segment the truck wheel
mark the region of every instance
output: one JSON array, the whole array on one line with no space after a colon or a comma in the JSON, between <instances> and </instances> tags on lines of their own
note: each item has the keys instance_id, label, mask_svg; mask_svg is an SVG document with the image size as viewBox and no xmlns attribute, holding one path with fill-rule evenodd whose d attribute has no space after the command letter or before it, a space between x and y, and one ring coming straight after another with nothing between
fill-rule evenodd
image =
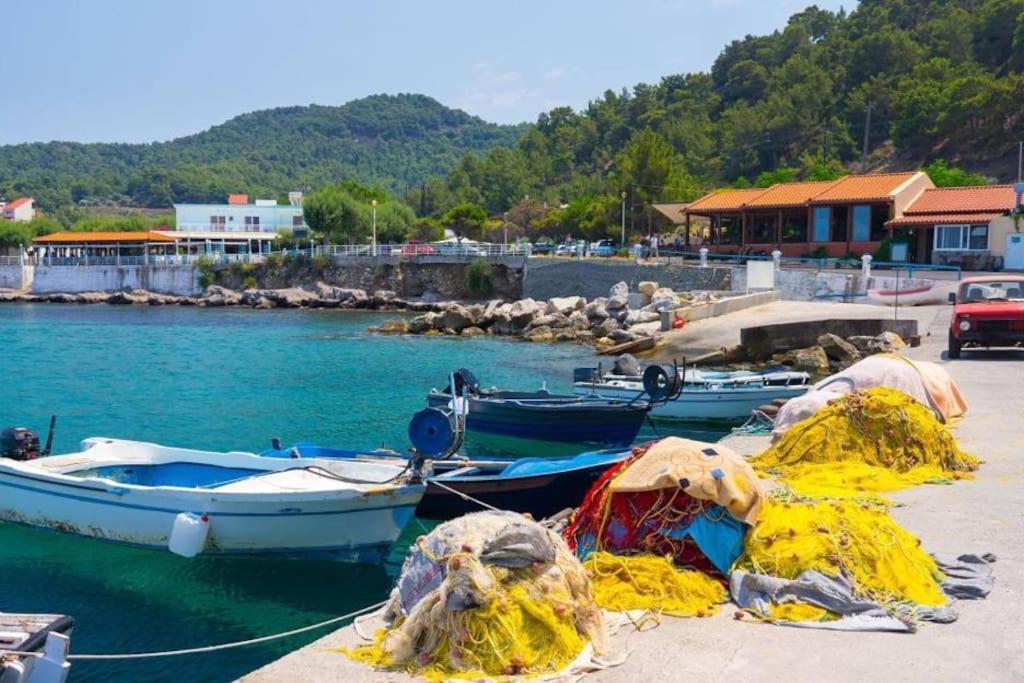
<instances>
[{"instance_id":1,"label":"truck wheel","mask_svg":"<svg viewBox=\"0 0 1024 683\"><path fill-rule=\"evenodd\" d=\"M947 355L949 359L959 359L961 355L961 343L951 332L949 333Z\"/></svg>"}]
</instances>

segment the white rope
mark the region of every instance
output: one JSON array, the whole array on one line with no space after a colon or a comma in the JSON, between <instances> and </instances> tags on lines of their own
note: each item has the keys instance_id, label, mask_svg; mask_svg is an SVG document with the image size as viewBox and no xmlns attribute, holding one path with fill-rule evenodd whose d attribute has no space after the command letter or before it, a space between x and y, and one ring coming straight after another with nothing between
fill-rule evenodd
<instances>
[{"instance_id":1,"label":"white rope","mask_svg":"<svg viewBox=\"0 0 1024 683\"><path fill-rule=\"evenodd\" d=\"M385 600L350 613L307 626L276 634L240 641L209 646L168 651L118 654L69 654L67 660L126 660L175 656L206 653L230 649L257 644L304 633L373 611L384 606L388 602ZM11 655L21 657L27 656L34 657L43 656L38 652L16 652L4 650L0 650L0 656Z\"/></svg>"},{"instance_id":2,"label":"white rope","mask_svg":"<svg viewBox=\"0 0 1024 683\"><path fill-rule=\"evenodd\" d=\"M452 488L440 482L437 477L428 479L428 484L434 484L464 499L482 506L483 508L498 512L502 512L503 510L455 489Z\"/></svg>"}]
</instances>

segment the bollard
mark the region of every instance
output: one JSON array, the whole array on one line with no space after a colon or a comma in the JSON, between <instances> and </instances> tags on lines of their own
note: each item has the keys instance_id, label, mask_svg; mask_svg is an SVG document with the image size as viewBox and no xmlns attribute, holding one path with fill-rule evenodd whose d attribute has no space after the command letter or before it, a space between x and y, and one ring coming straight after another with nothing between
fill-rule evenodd
<instances>
[{"instance_id":1,"label":"bollard","mask_svg":"<svg viewBox=\"0 0 1024 683\"><path fill-rule=\"evenodd\" d=\"M781 269L781 262L782 252L778 249L774 249L771 254L774 264L774 269L777 271Z\"/></svg>"},{"instance_id":2,"label":"bollard","mask_svg":"<svg viewBox=\"0 0 1024 683\"><path fill-rule=\"evenodd\" d=\"M700 255L700 267L707 267L708 263L708 251L709 251L707 247L701 247L699 251Z\"/></svg>"},{"instance_id":3,"label":"bollard","mask_svg":"<svg viewBox=\"0 0 1024 683\"><path fill-rule=\"evenodd\" d=\"M873 258L870 254L866 254L861 257L862 263L862 278L864 282L864 286L868 287L868 281L871 276L871 263Z\"/></svg>"}]
</instances>

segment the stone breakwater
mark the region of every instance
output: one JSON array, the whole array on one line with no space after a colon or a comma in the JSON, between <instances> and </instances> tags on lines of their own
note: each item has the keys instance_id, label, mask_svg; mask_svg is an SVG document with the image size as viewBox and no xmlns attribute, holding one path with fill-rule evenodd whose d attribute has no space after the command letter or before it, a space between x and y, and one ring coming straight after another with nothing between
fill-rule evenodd
<instances>
[{"instance_id":1,"label":"stone breakwater","mask_svg":"<svg viewBox=\"0 0 1024 683\"><path fill-rule=\"evenodd\" d=\"M144 305L171 305L209 307L239 306L260 309L283 308L324 308L390 310L407 310L418 312L443 310L449 304L444 302L409 301L401 298L391 290L379 290L369 293L361 289L344 288L318 283L315 288L246 289L238 291L212 284L199 296L182 296L158 293L137 289L110 292L50 293L33 294L16 291L0 292L0 302Z\"/></svg>"},{"instance_id":2,"label":"stone breakwater","mask_svg":"<svg viewBox=\"0 0 1024 683\"><path fill-rule=\"evenodd\" d=\"M443 309L425 313L407 320L397 320L386 323L377 331L394 334L439 334L469 337L487 334L518 337L531 342L574 342L590 344L600 349L650 336L660 327L661 312L713 300L722 294L711 292L678 293L652 282L640 282L636 292L630 292L625 281L612 286L608 297L598 297L590 301L580 296L553 297L543 302L528 298L510 302L495 300L482 304L447 304Z\"/></svg>"}]
</instances>

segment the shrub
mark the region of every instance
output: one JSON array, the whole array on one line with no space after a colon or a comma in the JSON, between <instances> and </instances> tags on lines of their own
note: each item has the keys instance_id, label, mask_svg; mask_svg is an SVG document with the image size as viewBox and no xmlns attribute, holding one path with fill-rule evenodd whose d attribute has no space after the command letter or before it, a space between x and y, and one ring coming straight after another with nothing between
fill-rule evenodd
<instances>
[{"instance_id":1,"label":"shrub","mask_svg":"<svg viewBox=\"0 0 1024 683\"><path fill-rule=\"evenodd\" d=\"M472 294L483 297L491 294L493 287L492 282L493 270L491 265L485 258L477 258L469 264L466 275L467 281L467 290Z\"/></svg>"},{"instance_id":2,"label":"shrub","mask_svg":"<svg viewBox=\"0 0 1024 683\"><path fill-rule=\"evenodd\" d=\"M215 283L214 262L209 258L204 256L196 259L195 264L199 274L198 278L198 282L201 288L205 289Z\"/></svg>"},{"instance_id":3,"label":"shrub","mask_svg":"<svg viewBox=\"0 0 1024 683\"><path fill-rule=\"evenodd\" d=\"M259 286L255 277L251 275L244 277L241 283L243 289L255 289Z\"/></svg>"}]
</instances>

